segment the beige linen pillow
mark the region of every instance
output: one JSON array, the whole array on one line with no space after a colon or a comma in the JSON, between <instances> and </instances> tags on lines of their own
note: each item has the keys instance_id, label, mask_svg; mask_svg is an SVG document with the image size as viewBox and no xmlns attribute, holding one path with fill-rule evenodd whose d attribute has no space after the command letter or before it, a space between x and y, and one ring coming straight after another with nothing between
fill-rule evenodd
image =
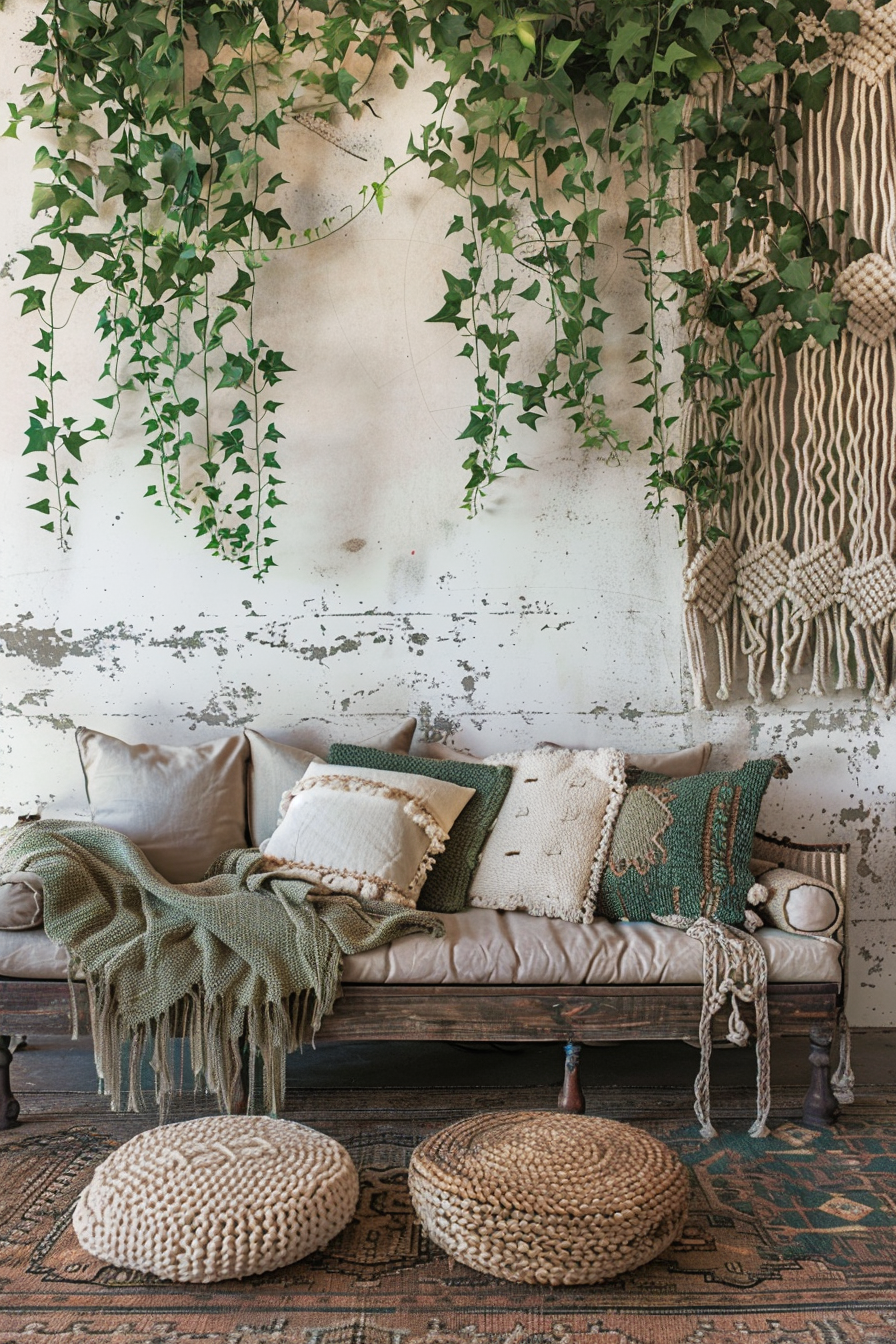
<instances>
[{"instance_id":1,"label":"beige linen pillow","mask_svg":"<svg viewBox=\"0 0 896 1344\"><path fill-rule=\"evenodd\" d=\"M168 881L177 884L200 881L217 856L228 849L246 847L246 768L250 751L244 733L192 746L130 744L104 733L80 727L76 735L93 821L122 833L141 848L150 864Z\"/></svg>"},{"instance_id":2,"label":"beige linen pillow","mask_svg":"<svg viewBox=\"0 0 896 1344\"><path fill-rule=\"evenodd\" d=\"M266 737L252 729L246 729L251 754L248 779L248 810L249 832L252 845L259 847L269 838L277 823L283 793L302 778L308 766L314 762L322 763L323 758L313 753ZM416 718L410 716L397 726L355 744L404 755L408 754L417 722Z\"/></svg>"},{"instance_id":3,"label":"beige linen pillow","mask_svg":"<svg viewBox=\"0 0 896 1344\"><path fill-rule=\"evenodd\" d=\"M626 764L642 770L664 774L672 778L680 778L703 773L708 767L713 745L707 742L696 746L669 753L626 753ZM482 758L439 742L421 742L417 754L425 758L474 762L481 762ZM543 742L538 744L537 749L545 748L562 749L555 743Z\"/></svg>"},{"instance_id":4,"label":"beige linen pillow","mask_svg":"<svg viewBox=\"0 0 896 1344\"><path fill-rule=\"evenodd\" d=\"M26 930L43 925L43 882L36 873L14 872L0 875L0 930Z\"/></svg>"},{"instance_id":5,"label":"beige linen pillow","mask_svg":"<svg viewBox=\"0 0 896 1344\"><path fill-rule=\"evenodd\" d=\"M626 753L626 765L650 772L663 774L671 778L684 778L704 773L708 768L713 746L708 741L700 744L673 752L647 753Z\"/></svg>"},{"instance_id":6,"label":"beige linen pillow","mask_svg":"<svg viewBox=\"0 0 896 1344\"><path fill-rule=\"evenodd\" d=\"M269 869L286 868L291 872L334 890L414 908L425 879L461 810L477 791L414 773L310 763L301 779L283 796L283 820L263 847Z\"/></svg>"},{"instance_id":7,"label":"beige linen pillow","mask_svg":"<svg viewBox=\"0 0 896 1344\"><path fill-rule=\"evenodd\" d=\"M758 908L765 924L790 932L809 933L831 936L842 923L842 907L833 887L803 873L779 867L774 867L760 874L757 881L770 892L768 900Z\"/></svg>"},{"instance_id":8,"label":"beige linen pillow","mask_svg":"<svg viewBox=\"0 0 896 1344\"><path fill-rule=\"evenodd\" d=\"M508 794L485 846L467 896L471 906L520 911L583 923L591 923L616 818L626 792L624 752L614 750L576 751L546 749L486 757L486 765L512 765L514 774Z\"/></svg>"},{"instance_id":9,"label":"beige linen pillow","mask_svg":"<svg viewBox=\"0 0 896 1344\"><path fill-rule=\"evenodd\" d=\"M442 742L432 742L422 741L417 744L418 750L412 753L426 759L459 761L474 764L481 764L484 758L477 756L470 752L456 749Z\"/></svg>"},{"instance_id":10,"label":"beige linen pillow","mask_svg":"<svg viewBox=\"0 0 896 1344\"><path fill-rule=\"evenodd\" d=\"M627 766L644 771L663 774L671 778L683 778L701 774L707 769L712 751L712 743L706 742L696 746L682 749L674 752L648 753L625 753ZM537 748L557 748L559 745L548 741L537 744Z\"/></svg>"}]
</instances>

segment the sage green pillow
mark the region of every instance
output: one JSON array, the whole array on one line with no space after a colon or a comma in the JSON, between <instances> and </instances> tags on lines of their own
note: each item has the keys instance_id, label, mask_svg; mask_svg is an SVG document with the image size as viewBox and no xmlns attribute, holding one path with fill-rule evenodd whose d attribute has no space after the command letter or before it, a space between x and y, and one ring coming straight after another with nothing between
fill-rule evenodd
<instances>
[{"instance_id":1,"label":"sage green pillow","mask_svg":"<svg viewBox=\"0 0 896 1344\"><path fill-rule=\"evenodd\" d=\"M443 913L454 913L463 909L470 884L483 846L510 786L513 771L509 766L498 767L448 760L437 760L393 754L370 748L335 743L329 750L328 763L423 775L477 790L454 822L443 853L439 855L422 888L416 908Z\"/></svg>"},{"instance_id":2,"label":"sage green pillow","mask_svg":"<svg viewBox=\"0 0 896 1344\"><path fill-rule=\"evenodd\" d=\"M770 778L789 775L789 766L780 758L747 762L741 769L676 778L644 771L631 783L617 820L610 852L601 883L598 912L613 920L648 921L654 915L706 916L729 924L742 925L754 879L749 866L759 809Z\"/></svg>"}]
</instances>

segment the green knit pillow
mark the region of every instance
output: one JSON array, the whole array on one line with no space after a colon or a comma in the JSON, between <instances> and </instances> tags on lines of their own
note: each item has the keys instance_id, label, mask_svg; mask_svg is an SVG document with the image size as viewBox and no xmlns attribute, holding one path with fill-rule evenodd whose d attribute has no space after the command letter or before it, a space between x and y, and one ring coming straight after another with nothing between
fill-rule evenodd
<instances>
[{"instance_id":1,"label":"green knit pillow","mask_svg":"<svg viewBox=\"0 0 896 1344\"><path fill-rule=\"evenodd\" d=\"M760 804L770 779L791 773L783 759L749 761L739 770L709 773L678 779L643 771L629 787L616 824L609 858L601 883L598 912L613 920L647 921L654 915L707 916L736 926L743 923L753 878L749 865Z\"/></svg>"},{"instance_id":2,"label":"green knit pillow","mask_svg":"<svg viewBox=\"0 0 896 1344\"><path fill-rule=\"evenodd\" d=\"M512 768L392 754L375 749L343 744L333 744L327 756L330 764L418 774L447 781L460 786L476 789L476 793L464 807L453 826L444 851L437 859L421 891L418 908L443 913L453 913L464 909L467 892L483 846L508 791L512 777Z\"/></svg>"}]
</instances>

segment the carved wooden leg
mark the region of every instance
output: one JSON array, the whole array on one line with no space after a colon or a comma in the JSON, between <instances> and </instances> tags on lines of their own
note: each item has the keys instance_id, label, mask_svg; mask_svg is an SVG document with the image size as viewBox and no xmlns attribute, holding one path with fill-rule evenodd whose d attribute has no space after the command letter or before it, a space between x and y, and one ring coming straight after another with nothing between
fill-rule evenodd
<instances>
[{"instance_id":1,"label":"carved wooden leg","mask_svg":"<svg viewBox=\"0 0 896 1344\"><path fill-rule=\"evenodd\" d=\"M579 1080L579 1064L581 1049L581 1044L570 1042L565 1045L565 1068L563 1084L558 1098L557 1109L564 1112L580 1114L585 1112L585 1101Z\"/></svg>"},{"instance_id":2,"label":"carved wooden leg","mask_svg":"<svg viewBox=\"0 0 896 1344\"><path fill-rule=\"evenodd\" d=\"M6 1130L17 1126L20 1107L11 1090L10 1075L10 1066L13 1057L9 1047L11 1038L7 1035L0 1035L0 1130Z\"/></svg>"},{"instance_id":3,"label":"carved wooden leg","mask_svg":"<svg viewBox=\"0 0 896 1344\"><path fill-rule=\"evenodd\" d=\"M806 1127L821 1129L831 1127L839 1114L839 1108L830 1084L830 1055L833 1033L830 1027L818 1025L810 1028L810 1045L809 1060L811 1069L810 1084L803 1106L803 1123Z\"/></svg>"}]
</instances>

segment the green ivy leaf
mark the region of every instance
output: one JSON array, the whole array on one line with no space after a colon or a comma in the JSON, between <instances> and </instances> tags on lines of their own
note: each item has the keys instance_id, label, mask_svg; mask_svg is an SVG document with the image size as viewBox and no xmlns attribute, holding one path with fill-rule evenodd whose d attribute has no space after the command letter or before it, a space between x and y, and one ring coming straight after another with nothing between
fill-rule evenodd
<instances>
[{"instance_id":1,"label":"green ivy leaf","mask_svg":"<svg viewBox=\"0 0 896 1344\"><path fill-rule=\"evenodd\" d=\"M741 72L739 77L743 83L750 85L761 82L770 75L782 73L785 68L779 60L767 60L747 65Z\"/></svg>"},{"instance_id":2,"label":"green ivy leaf","mask_svg":"<svg viewBox=\"0 0 896 1344\"><path fill-rule=\"evenodd\" d=\"M832 33L842 34L847 33L857 35L860 31L861 25L859 13L854 10L845 8L841 9L832 7L825 14L825 19L829 28Z\"/></svg>"},{"instance_id":3,"label":"green ivy leaf","mask_svg":"<svg viewBox=\"0 0 896 1344\"><path fill-rule=\"evenodd\" d=\"M611 41L607 50L607 61L611 71L640 45L642 41L654 32L652 25L634 19L628 19L621 26Z\"/></svg>"},{"instance_id":4,"label":"green ivy leaf","mask_svg":"<svg viewBox=\"0 0 896 1344\"><path fill-rule=\"evenodd\" d=\"M807 290L812 282L813 263L811 257L802 257L795 259L779 271L781 280L786 284L798 290Z\"/></svg>"}]
</instances>

